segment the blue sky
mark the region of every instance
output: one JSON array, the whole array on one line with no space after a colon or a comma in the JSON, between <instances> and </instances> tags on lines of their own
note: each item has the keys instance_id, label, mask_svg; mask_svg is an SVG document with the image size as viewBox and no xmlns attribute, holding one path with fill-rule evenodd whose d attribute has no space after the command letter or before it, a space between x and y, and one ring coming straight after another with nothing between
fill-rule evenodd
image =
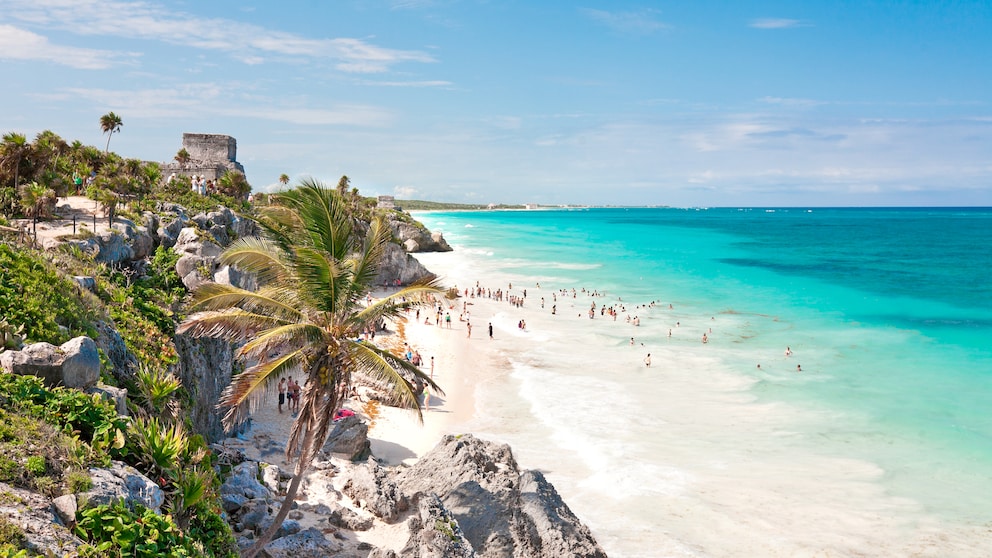
<instances>
[{"instance_id":1,"label":"blue sky","mask_svg":"<svg viewBox=\"0 0 992 558\"><path fill-rule=\"evenodd\" d=\"M0 130L34 134L48 128L70 140L103 146L98 117L114 110L125 122L110 148L128 157L168 162L180 147L182 132L232 134L238 141L238 157L256 191L275 189L279 175L311 176L334 183L344 174L364 193L455 202L625 204L689 206L992 205L992 1L909 2L571 2L451 0L253 1L0 0Z\"/></svg>"}]
</instances>

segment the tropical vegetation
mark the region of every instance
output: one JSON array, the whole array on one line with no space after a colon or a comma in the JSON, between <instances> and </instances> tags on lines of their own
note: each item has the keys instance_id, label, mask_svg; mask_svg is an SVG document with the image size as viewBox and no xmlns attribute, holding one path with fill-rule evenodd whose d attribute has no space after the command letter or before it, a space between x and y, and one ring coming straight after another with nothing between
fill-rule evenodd
<instances>
[{"instance_id":1,"label":"tropical vegetation","mask_svg":"<svg viewBox=\"0 0 992 558\"><path fill-rule=\"evenodd\" d=\"M217 191L204 196L191 191L187 177L163 180L157 164L122 158L108 149L103 152L45 131L29 141L13 131L0 142L0 226L15 218L51 216L52 198L72 193L74 185L86 181L85 194L103 205L111 221L121 215L137 220L144 211L159 211L164 203L178 203L191 212L212 211L222 205L257 218L265 235L236 241L222 256L222 262L256 274L261 287L256 293L207 283L186 308L187 292L175 270L178 253L161 247L139 267L100 264L77 247L44 252L0 239L0 352L42 340L57 345L79 335L94 337L107 325L120 333L129 353L137 359L138 372L115 370L112 360L101 353L101 381L128 388L130 419L121 419L108 403L75 390L45 388L39 380L0 374L0 481L53 495L83 491L89 482L87 468L121 460L137 468L160 484L167 496L162 516L152 520L146 510L110 504L81 511L76 532L89 543L80 555L233 556L238 549L218 504L219 468L183 408L191 386L184 386L172 373L179 358L172 340L185 311L197 311L183 324L183 332L239 340L245 368L223 395L228 425L242 417L261 386L285 371L298 370L308 378L286 452L297 465L283 506L270 529L253 548L261 548L285 519L303 476L327 437L334 415L354 381L363 379L393 388L394 403L420 410L411 384L400 373L412 374L438 391L437 386L406 361L372 344L356 341L364 331L441 292L434 281L420 282L366 307L364 302L391 234L372 198L362 197L345 176L334 189L308 179L289 191L245 202L250 186L240 173L220 178ZM16 527L0 521L0 557L27 555ZM70 276L94 277L93 291L80 288Z\"/></svg>"}]
</instances>

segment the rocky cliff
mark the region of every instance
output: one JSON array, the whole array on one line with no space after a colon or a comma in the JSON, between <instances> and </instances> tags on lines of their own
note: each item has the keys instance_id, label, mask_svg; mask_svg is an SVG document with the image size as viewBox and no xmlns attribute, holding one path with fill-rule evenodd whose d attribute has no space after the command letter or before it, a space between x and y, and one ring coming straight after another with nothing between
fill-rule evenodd
<instances>
[{"instance_id":1,"label":"rocky cliff","mask_svg":"<svg viewBox=\"0 0 992 558\"><path fill-rule=\"evenodd\" d=\"M308 475L298 505L276 539L265 550L267 556L318 557L327 555L376 558L419 557L540 558L580 557L603 558L607 555L540 472L519 468L508 446L466 435L445 437L412 467L383 467L372 457L359 464L336 457L315 463L314 471ZM281 502L289 476L275 465L248 461L239 464L221 490L225 496L225 508L232 517L242 545L247 546L270 522Z\"/></svg>"}]
</instances>

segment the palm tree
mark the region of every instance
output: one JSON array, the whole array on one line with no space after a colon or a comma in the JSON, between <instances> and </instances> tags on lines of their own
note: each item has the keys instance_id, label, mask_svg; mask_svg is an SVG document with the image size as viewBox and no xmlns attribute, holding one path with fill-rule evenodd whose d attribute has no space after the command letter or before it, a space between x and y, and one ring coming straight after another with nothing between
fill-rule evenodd
<instances>
[{"instance_id":1,"label":"palm tree","mask_svg":"<svg viewBox=\"0 0 992 558\"><path fill-rule=\"evenodd\" d=\"M174 158L175 161L180 164L181 171L186 171L187 166L191 159L189 152L183 146L177 153Z\"/></svg>"},{"instance_id":2,"label":"palm tree","mask_svg":"<svg viewBox=\"0 0 992 558\"><path fill-rule=\"evenodd\" d=\"M19 180L20 165L30 147L24 134L14 132L10 132L2 136L2 145L0 145L0 153L2 153L2 160L5 166L14 166L14 187L17 188Z\"/></svg>"},{"instance_id":3,"label":"palm tree","mask_svg":"<svg viewBox=\"0 0 992 558\"><path fill-rule=\"evenodd\" d=\"M177 329L181 333L224 338L234 342L244 342L237 355L250 363L225 390L217 406L226 410L223 420L228 427L241 423L260 395L260 389L279 376L295 370L306 375L299 414L292 427L286 450L286 460L297 458L293 477L282 505L272 524L244 556L252 557L269 542L289 512L305 473L327 438L334 415L351 389L353 373L391 387L394 401L415 410L421 419L419 404L412 385L397 372L403 368L438 390L433 381L400 357L367 342L356 341L362 333L385 318L397 318L402 310L416 305L428 295L442 294L436 279L427 278L365 307L364 298L370 290L386 246L391 240L391 229L381 217L371 222L363 232L355 226L339 193L310 178L293 190L272 196L272 205L260 207L258 221L266 236L241 238L222 253L220 261L256 275L260 289L254 292L223 284L205 283L195 291L191 309L196 311Z\"/></svg>"},{"instance_id":4,"label":"palm tree","mask_svg":"<svg viewBox=\"0 0 992 558\"><path fill-rule=\"evenodd\" d=\"M278 180L284 187L289 183L290 179L289 175L288 174L282 173L284 174L281 174Z\"/></svg>"},{"instance_id":5,"label":"palm tree","mask_svg":"<svg viewBox=\"0 0 992 558\"><path fill-rule=\"evenodd\" d=\"M108 134L108 139L105 152L109 152L109 144L113 133L119 132L122 126L122 118L113 112L110 112L100 117L100 125L103 132Z\"/></svg>"}]
</instances>

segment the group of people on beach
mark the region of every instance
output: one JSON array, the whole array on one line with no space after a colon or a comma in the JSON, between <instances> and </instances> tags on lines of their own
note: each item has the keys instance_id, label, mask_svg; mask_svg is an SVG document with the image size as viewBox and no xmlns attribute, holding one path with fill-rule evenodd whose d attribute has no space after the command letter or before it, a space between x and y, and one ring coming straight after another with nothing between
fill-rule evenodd
<instances>
[{"instance_id":1,"label":"group of people on beach","mask_svg":"<svg viewBox=\"0 0 992 558\"><path fill-rule=\"evenodd\" d=\"M298 413L301 388L300 384L294 381L292 377L282 377L278 384L278 412L283 413L283 405L286 404L288 396L289 411L292 413Z\"/></svg>"}]
</instances>

